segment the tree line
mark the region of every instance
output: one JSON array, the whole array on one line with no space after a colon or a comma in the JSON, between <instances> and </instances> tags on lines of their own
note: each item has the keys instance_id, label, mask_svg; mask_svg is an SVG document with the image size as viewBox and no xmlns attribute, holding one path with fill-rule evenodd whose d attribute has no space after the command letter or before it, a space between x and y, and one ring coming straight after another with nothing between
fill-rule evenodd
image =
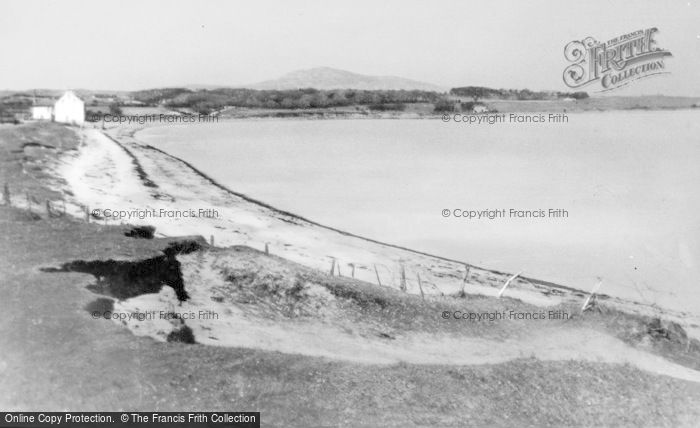
<instances>
[{"instance_id":1,"label":"tree line","mask_svg":"<svg viewBox=\"0 0 700 428\"><path fill-rule=\"evenodd\" d=\"M454 96L460 96L472 98L475 101L486 98L489 99L515 100L552 100L566 98L571 98L579 100L589 98L588 93L583 91L575 92L545 91L532 91L528 89L497 89L485 87L473 86L451 88L450 94Z\"/></svg>"},{"instance_id":2,"label":"tree line","mask_svg":"<svg viewBox=\"0 0 700 428\"><path fill-rule=\"evenodd\" d=\"M163 105L170 108L188 108L204 114L208 114L226 107L236 107L274 109L294 109L327 108L363 105L375 110L402 110L408 103L433 103L445 96L436 92L415 90L358 90L350 89L320 90L311 88L291 90L258 90L238 88L227 88L194 91L182 88L167 88L133 92L134 99L149 105Z\"/></svg>"}]
</instances>

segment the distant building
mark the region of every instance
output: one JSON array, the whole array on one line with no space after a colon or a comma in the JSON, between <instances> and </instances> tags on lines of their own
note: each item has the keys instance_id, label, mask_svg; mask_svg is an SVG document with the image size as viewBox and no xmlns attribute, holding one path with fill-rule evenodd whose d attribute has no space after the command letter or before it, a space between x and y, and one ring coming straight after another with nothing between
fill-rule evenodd
<instances>
[{"instance_id":1,"label":"distant building","mask_svg":"<svg viewBox=\"0 0 700 428\"><path fill-rule=\"evenodd\" d=\"M85 119L85 111L84 102L72 92L68 91L56 101L46 98L37 100L35 97L31 111L31 118L34 120L52 120L56 122L63 123L80 125L84 123Z\"/></svg>"},{"instance_id":2,"label":"distant building","mask_svg":"<svg viewBox=\"0 0 700 428\"><path fill-rule=\"evenodd\" d=\"M53 113L55 122L82 125L85 120L85 103L72 92L68 91L55 103Z\"/></svg>"},{"instance_id":3,"label":"distant building","mask_svg":"<svg viewBox=\"0 0 700 428\"><path fill-rule=\"evenodd\" d=\"M31 109L31 115L32 119L37 120L52 120L53 114L53 105L34 105Z\"/></svg>"},{"instance_id":4,"label":"distant building","mask_svg":"<svg viewBox=\"0 0 700 428\"><path fill-rule=\"evenodd\" d=\"M53 120L53 108L55 103L55 99L48 97L37 97L35 93L33 99L32 106L30 110L31 119L36 120Z\"/></svg>"},{"instance_id":5,"label":"distant building","mask_svg":"<svg viewBox=\"0 0 700 428\"><path fill-rule=\"evenodd\" d=\"M482 104L478 104L473 107L473 113L484 113L488 112L488 108L484 105Z\"/></svg>"}]
</instances>

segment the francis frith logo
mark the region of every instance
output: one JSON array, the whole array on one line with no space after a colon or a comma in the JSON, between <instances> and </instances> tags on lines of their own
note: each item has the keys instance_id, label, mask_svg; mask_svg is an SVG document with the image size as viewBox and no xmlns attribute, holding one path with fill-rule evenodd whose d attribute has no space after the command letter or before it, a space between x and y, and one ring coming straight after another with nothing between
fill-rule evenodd
<instances>
[{"instance_id":1,"label":"francis frith logo","mask_svg":"<svg viewBox=\"0 0 700 428\"><path fill-rule=\"evenodd\" d=\"M565 59L570 63L563 72L563 79L566 85L572 88L578 88L596 83L600 84L601 92L616 89L639 79L667 73L664 57L672 56L670 52L657 46L654 36L658 32L658 28L649 28L644 30L638 30L612 39L605 42L599 42L591 37L573 41L567 44L564 50Z\"/></svg>"}]
</instances>

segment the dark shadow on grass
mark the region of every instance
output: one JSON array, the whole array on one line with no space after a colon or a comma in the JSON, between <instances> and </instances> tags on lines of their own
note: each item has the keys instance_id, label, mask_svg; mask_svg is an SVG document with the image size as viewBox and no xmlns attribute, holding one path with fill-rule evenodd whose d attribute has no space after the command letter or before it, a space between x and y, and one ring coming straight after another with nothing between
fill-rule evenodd
<instances>
[{"instance_id":1,"label":"dark shadow on grass","mask_svg":"<svg viewBox=\"0 0 700 428\"><path fill-rule=\"evenodd\" d=\"M88 286L91 291L121 299L131 298L143 294L158 293L164 285L170 286L174 290L179 301L186 301L189 297L182 278L181 265L175 256L179 254L186 254L198 250L202 247L197 241L191 240L171 242L168 247L163 250L163 255L139 261L93 260L92 261L78 260L63 264L59 269L51 268L41 268L45 272L79 272L93 274L97 282Z\"/></svg>"}]
</instances>

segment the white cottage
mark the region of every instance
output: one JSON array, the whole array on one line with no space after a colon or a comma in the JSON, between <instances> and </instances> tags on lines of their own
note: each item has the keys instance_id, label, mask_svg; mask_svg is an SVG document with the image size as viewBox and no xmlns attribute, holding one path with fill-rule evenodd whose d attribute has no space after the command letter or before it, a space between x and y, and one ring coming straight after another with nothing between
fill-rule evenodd
<instances>
[{"instance_id":1,"label":"white cottage","mask_svg":"<svg viewBox=\"0 0 700 428\"><path fill-rule=\"evenodd\" d=\"M54 122L73 124L83 124L85 120L85 106L83 101L75 95L72 91L68 91L60 98L55 103L53 111Z\"/></svg>"}]
</instances>

